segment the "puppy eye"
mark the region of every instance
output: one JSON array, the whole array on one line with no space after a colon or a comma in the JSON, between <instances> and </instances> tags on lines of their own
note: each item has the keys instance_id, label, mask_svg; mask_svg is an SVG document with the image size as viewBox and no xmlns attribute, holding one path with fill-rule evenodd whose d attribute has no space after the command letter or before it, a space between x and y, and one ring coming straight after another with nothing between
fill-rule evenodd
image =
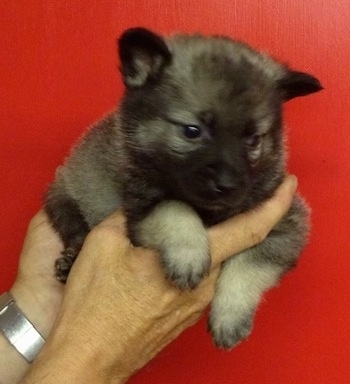
<instances>
[{"instance_id":1,"label":"puppy eye","mask_svg":"<svg viewBox=\"0 0 350 384\"><path fill-rule=\"evenodd\" d=\"M262 136L258 134L254 134L245 138L245 144L249 149L253 149L257 148L260 144L262 139Z\"/></svg>"},{"instance_id":2,"label":"puppy eye","mask_svg":"<svg viewBox=\"0 0 350 384\"><path fill-rule=\"evenodd\" d=\"M201 129L198 126L194 125L186 125L184 126L183 127L183 132L186 138L193 139L200 137L202 132L201 133Z\"/></svg>"}]
</instances>

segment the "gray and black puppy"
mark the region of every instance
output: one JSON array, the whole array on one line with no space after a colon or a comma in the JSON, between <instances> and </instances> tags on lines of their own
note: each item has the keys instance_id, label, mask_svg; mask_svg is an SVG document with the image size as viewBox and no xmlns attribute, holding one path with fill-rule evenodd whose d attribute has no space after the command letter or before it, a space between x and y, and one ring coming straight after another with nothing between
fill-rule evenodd
<instances>
[{"instance_id":1,"label":"gray and black puppy","mask_svg":"<svg viewBox=\"0 0 350 384\"><path fill-rule=\"evenodd\" d=\"M254 207L271 196L285 175L285 156L282 113L283 103L295 97L310 94L322 89L318 80L309 74L295 71L256 51L245 44L225 37L211 37L178 35L170 38L163 38L143 28L126 30L119 40L121 70L126 89L118 110L93 126L73 150L63 166L58 168L56 178L46 194L46 210L55 228L61 236L66 247L63 257L56 262L56 273L59 280L65 281L71 266L89 230L118 208L123 206L127 219L128 232L133 244L159 249L166 276L181 289L194 288L208 273L210 265L210 253L207 233L205 228ZM264 292L276 284L284 273L294 266L305 243L308 231L307 209L299 197L295 197L289 212L263 242L233 257L223 264L210 314L209 328L218 347L230 348L249 335L258 304Z\"/></svg>"}]
</instances>

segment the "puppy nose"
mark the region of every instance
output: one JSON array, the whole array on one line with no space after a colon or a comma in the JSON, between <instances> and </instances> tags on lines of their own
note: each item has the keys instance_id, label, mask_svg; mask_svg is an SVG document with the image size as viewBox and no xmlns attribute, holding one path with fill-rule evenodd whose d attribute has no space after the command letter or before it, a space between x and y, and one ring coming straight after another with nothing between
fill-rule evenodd
<instances>
[{"instance_id":1,"label":"puppy nose","mask_svg":"<svg viewBox=\"0 0 350 384\"><path fill-rule=\"evenodd\" d=\"M233 184L225 183L218 183L215 188L215 192L219 195L227 194L236 190L237 189L237 185L232 183Z\"/></svg>"},{"instance_id":2,"label":"puppy nose","mask_svg":"<svg viewBox=\"0 0 350 384\"><path fill-rule=\"evenodd\" d=\"M215 189L217 194L226 194L232 192L233 192L239 189L239 181L230 174L222 173L224 174L220 174L216 181Z\"/></svg>"}]
</instances>

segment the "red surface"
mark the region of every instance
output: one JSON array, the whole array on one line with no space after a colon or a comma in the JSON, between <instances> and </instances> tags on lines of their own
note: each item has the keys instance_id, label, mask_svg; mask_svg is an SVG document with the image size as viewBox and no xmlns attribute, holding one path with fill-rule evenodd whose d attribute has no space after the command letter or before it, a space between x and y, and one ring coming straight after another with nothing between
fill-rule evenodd
<instances>
[{"instance_id":1,"label":"red surface","mask_svg":"<svg viewBox=\"0 0 350 384\"><path fill-rule=\"evenodd\" d=\"M18 256L28 220L41 205L41 195L70 146L86 126L112 107L121 95L122 87L116 68L115 39L126 27L141 25L163 32L180 31L194 31L225 34L243 39L302 70L310 71L320 78L326 89L322 93L290 102L285 110L289 128L290 170L299 176L300 189L313 208L313 230L310 242L297 269L284 280L279 288L269 293L257 316L255 330L250 339L229 353L216 350L206 332L204 320L186 332L134 378L130 383L178 383L303 384L350 383L350 242L348 233L350 225L350 140L349 131L350 91L350 3L346 0L288 0L279 2L271 0L220 1L158 0L79 0L73 1L51 0L2 0L0 4L0 191L1 210L0 229L0 291L9 288L15 276Z\"/></svg>"}]
</instances>

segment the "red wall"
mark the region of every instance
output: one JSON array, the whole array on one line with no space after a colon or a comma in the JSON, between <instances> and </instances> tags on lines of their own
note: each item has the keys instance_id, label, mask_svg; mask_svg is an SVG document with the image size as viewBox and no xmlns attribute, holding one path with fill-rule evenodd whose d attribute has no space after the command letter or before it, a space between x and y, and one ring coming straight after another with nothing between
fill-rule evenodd
<instances>
[{"instance_id":1,"label":"red wall","mask_svg":"<svg viewBox=\"0 0 350 384\"><path fill-rule=\"evenodd\" d=\"M285 279L279 288L269 293L257 316L255 330L250 339L229 353L216 350L206 332L204 320L186 332L130 382L135 383L178 383L303 384L350 383L350 242L349 238L350 168L349 114L350 110L350 2L346 0L287 0L283 1L265 0L202 0L77 0L73 1L51 0L1 0L0 5L0 193L1 208L0 231L0 291L8 288L14 279L18 256L28 220L41 205L41 195L70 146L85 127L114 105L120 96L122 88L116 65L115 39L126 27L141 25L163 32L180 31L225 34L243 39L302 70L310 71L321 79L326 89L322 93L290 102L286 108L286 116L289 126L290 170L299 176L300 189L313 208L313 230L310 241L298 268Z\"/></svg>"}]
</instances>

